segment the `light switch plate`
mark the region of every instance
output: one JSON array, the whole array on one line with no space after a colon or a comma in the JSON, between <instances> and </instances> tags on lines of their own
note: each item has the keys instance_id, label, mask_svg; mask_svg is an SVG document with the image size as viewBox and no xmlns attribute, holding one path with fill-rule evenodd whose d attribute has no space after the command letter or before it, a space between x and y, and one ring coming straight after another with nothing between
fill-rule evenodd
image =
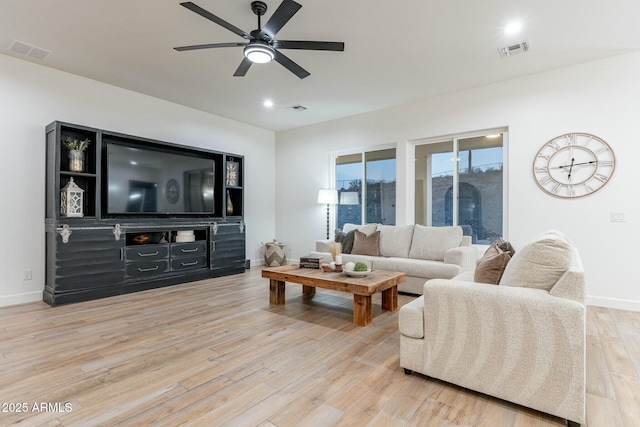
<instances>
[{"instance_id":1,"label":"light switch plate","mask_svg":"<svg viewBox=\"0 0 640 427\"><path fill-rule=\"evenodd\" d=\"M623 211L612 211L611 214L611 222L625 222L625 212Z\"/></svg>"}]
</instances>

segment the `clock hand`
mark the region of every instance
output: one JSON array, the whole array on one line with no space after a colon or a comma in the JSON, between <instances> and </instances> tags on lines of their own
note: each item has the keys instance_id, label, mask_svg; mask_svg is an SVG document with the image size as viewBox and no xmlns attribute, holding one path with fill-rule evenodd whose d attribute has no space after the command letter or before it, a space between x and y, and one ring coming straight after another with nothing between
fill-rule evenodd
<instances>
[{"instance_id":1,"label":"clock hand","mask_svg":"<svg viewBox=\"0 0 640 427\"><path fill-rule=\"evenodd\" d=\"M564 169L569 168L573 166L577 166L596 163L595 159L591 161L583 162L570 164L568 165L563 165L552 168L550 169Z\"/></svg>"},{"instance_id":2,"label":"clock hand","mask_svg":"<svg viewBox=\"0 0 640 427\"><path fill-rule=\"evenodd\" d=\"M573 164L573 166L576 166L583 165L596 163L596 161L595 160L584 162Z\"/></svg>"},{"instance_id":3,"label":"clock hand","mask_svg":"<svg viewBox=\"0 0 640 427\"><path fill-rule=\"evenodd\" d=\"M573 169L575 159L573 158L572 157L568 173L568 181L571 182L571 181L572 167Z\"/></svg>"}]
</instances>

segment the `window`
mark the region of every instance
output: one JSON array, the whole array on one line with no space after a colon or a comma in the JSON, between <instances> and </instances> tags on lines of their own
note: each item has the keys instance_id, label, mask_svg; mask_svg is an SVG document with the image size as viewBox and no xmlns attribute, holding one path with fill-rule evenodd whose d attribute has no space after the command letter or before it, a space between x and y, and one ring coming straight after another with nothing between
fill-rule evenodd
<instances>
[{"instance_id":1,"label":"window","mask_svg":"<svg viewBox=\"0 0 640 427\"><path fill-rule=\"evenodd\" d=\"M395 209L396 191L396 150L394 148L360 153L336 156L335 163L336 188L339 194L339 203L337 207L337 213L336 228L342 228L345 223L353 223L357 224L376 223L395 225L396 215Z\"/></svg>"},{"instance_id":2,"label":"window","mask_svg":"<svg viewBox=\"0 0 640 427\"><path fill-rule=\"evenodd\" d=\"M494 134L460 138L455 137L450 139L416 146L415 223L420 224L437 226L458 225L463 227L464 234L472 236L472 242L486 244L503 235L503 142L504 134Z\"/></svg>"}]
</instances>

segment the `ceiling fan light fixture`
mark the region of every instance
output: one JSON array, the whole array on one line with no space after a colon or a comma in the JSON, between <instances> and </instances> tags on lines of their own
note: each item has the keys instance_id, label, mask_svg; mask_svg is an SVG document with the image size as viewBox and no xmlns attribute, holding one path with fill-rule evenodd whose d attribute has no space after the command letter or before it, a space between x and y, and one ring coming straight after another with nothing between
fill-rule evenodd
<instances>
[{"instance_id":1,"label":"ceiling fan light fixture","mask_svg":"<svg viewBox=\"0 0 640 427\"><path fill-rule=\"evenodd\" d=\"M248 45L244 48L244 56L252 62L255 63L267 63L274 59L274 51L272 47L264 43L255 42Z\"/></svg>"}]
</instances>

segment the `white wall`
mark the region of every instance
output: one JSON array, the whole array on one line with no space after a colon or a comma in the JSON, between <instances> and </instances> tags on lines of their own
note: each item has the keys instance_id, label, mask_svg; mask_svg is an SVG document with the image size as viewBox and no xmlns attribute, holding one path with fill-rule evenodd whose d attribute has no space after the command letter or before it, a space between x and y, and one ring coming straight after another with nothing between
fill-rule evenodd
<instances>
[{"instance_id":1,"label":"white wall","mask_svg":"<svg viewBox=\"0 0 640 427\"><path fill-rule=\"evenodd\" d=\"M0 215L2 250L0 258L0 306L40 300L44 289L45 241L44 213L45 193L45 126L53 121L58 120L175 143L224 151L245 155L245 220L247 224L247 257L255 261L259 259L260 242L271 240L275 233L274 154L275 136L273 132L240 123L175 104L3 55L0 56L0 137L2 152L0 159L1 206ZM23 281L24 269L33 269L33 280Z\"/></svg>"},{"instance_id":2,"label":"white wall","mask_svg":"<svg viewBox=\"0 0 640 427\"><path fill-rule=\"evenodd\" d=\"M280 133L276 137L276 230L278 238L290 244L293 259L314 249L314 241L325 237L325 208L316 204L317 190L329 186L329 152L394 143L398 143L398 224L412 222L413 201L406 202L406 194L412 196L412 157L411 141L443 135L507 126L509 130L508 163L508 226L505 234L517 249L543 231L551 228L561 230L571 238L581 253L587 274L588 304L640 310L640 290L634 265L640 233L638 221L638 186L640 182L640 144L637 136L640 93L640 53L635 53L428 99L384 110ZM600 136L611 145L617 157L616 171L610 183L594 195L580 199L564 200L551 197L537 188L532 175L532 161L539 148L553 137L570 132L585 132ZM626 213L626 223L610 223L610 213L618 209Z\"/></svg>"}]
</instances>

